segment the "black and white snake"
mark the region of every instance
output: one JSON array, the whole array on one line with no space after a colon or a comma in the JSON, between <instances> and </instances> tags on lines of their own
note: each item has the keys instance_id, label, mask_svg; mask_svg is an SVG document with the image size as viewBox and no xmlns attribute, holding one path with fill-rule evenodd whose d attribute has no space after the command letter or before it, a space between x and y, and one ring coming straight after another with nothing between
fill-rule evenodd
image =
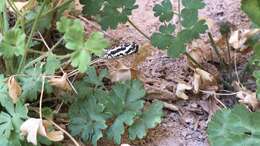
<instances>
[{"instance_id":1,"label":"black and white snake","mask_svg":"<svg viewBox=\"0 0 260 146\"><path fill-rule=\"evenodd\" d=\"M115 47L111 49L107 49L105 53L102 58L107 59L112 59L119 58L134 54L138 52L139 46L139 45L134 42L130 43L125 43Z\"/></svg>"}]
</instances>

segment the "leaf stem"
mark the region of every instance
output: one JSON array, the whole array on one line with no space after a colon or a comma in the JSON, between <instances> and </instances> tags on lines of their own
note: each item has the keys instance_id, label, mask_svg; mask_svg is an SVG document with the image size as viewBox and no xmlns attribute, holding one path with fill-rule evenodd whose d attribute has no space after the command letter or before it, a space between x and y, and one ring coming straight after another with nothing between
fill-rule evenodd
<instances>
[{"instance_id":1,"label":"leaf stem","mask_svg":"<svg viewBox=\"0 0 260 146\"><path fill-rule=\"evenodd\" d=\"M43 59L48 56L48 54L52 52L63 40L63 38L62 38L57 42L55 42L57 43L53 45L48 52L47 52L35 59L30 62L25 66L23 70L27 69L29 67L39 61Z\"/></svg>"},{"instance_id":2,"label":"leaf stem","mask_svg":"<svg viewBox=\"0 0 260 146\"><path fill-rule=\"evenodd\" d=\"M151 38L142 31L129 19L128 18L128 22L141 34L147 39L151 41Z\"/></svg>"},{"instance_id":3,"label":"leaf stem","mask_svg":"<svg viewBox=\"0 0 260 146\"><path fill-rule=\"evenodd\" d=\"M213 48L218 57L219 57L221 66L224 67L224 61L221 56L219 52L215 42L213 38L211 33L209 31L208 34L210 41L211 45Z\"/></svg>"},{"instance_id":4,"label":"leaf stem","mask_svg":"<svg viewBox=\"0 0 260 146\"><path fill-rule=\"evenodd\" d=\"M25 48L25 52L24 55L23 55L19 65L17 73L18 72L19 74L26 58L28 49L31 43L33 35L36 29L37 24L42 13L44 9L46 4L44 3L41 7L39 13L38 13L34 22L29 36L26 44L24 50Z\"/></svg>"},{"instance_id":5,"label":"leaf stem","mask_svg":"<svg viewBox=\"0 0 260 146\"><path fill-rule=\"evenodd\" d=\"M228 64L229 78L230 82L232 79L232 67L231 63L232 65L231 60L231 56L230 47L228 39L228 34L223 34L225 35L225 39L227 47L228 55Z\"/></svg>"},{"instance_id":6,"label":"leaf stem","mask_svg":"<svg viewBox=\"0 0 260 146\"><path fill-rule=\"evenodd\" d=\"M57 124L53 121L49 119L47 120L52 124L58 129L61 131L71 139L75 145L76 146L80 146L80 144L70 135L72 134L70 134L65 130L62 128Z\"/></svg>"},{"instance_id":7,"label":"leaf stem","mask_svg":"<svg viewBox=\"0 0 260 146\"><path fill-rule=\"evenodd\" d=\"M200 68L204 70L203 66L200 65L189 53L185 52L184 54L195 64Z\"/></svg>"},{"instance_id":8,"label":"leaf stem","mask_svg":"<svg viewBox=\"0 0 260 146\"><path fill-rule=\"evenodd\" d=\"M42 121L42 102L44 90L45 80L45 76L42 76L42 85L40 97L39 106L39 116Z\"/></svg>"},{"instance_id":9,"label":"leaf stem","mask_svg":"<svg viewBox=\"0 0 260 146\"><path fill-rule=\"evenodd\" d=\"M73 2L73 0L69 0L61 4L50 10L45 13L42 13L44 14L40 16L40 19L44 17L57 10L62 7L67 5L72 2ZM24 24L26 25L31 23L35 20L33 19L28 21Z\"/></svg>"}]
</instances>

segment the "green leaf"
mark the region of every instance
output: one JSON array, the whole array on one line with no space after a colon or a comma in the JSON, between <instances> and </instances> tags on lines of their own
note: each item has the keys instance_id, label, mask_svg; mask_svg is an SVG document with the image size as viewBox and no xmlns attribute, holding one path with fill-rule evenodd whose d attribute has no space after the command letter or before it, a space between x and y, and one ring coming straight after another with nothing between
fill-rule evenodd
<instances>
[{"instance_id":1,"label":"green leaf","mask_svg":"<svg viewBox=\"0 0 260 146\"><path fill-rule=\"evenodd\" d=\"M254 60L260 60L260 43L256 43L258 44L255 44L254 49Z\"/></svg>"},{"instance_id":2,"label":"green leaf","mask_svg":"<svg viewBox=\"0 0 260 146\"><path fill-rule=\"evenodd\" d=\"M100 86L103 85L103 78L107 76L108 74L108 73L107 69L102 69L99 74L99 76L97 73L95 67L89 67L87 70L87 74L88 76L84 78L84 80L85 82L96 86Z\"/></svg>"},{"instance_id":3,"label":"green leaf","mask_svg":"<svg viewBox=\"0 0 260 146\"><path fill-rule=\"evenodd\" d=\"M260 27L260 1L258 0L242 0L241 5L241 9L249 16L252 21L253 22L259 26Z\"/></svg>"},{"instance_id":4,"label":"green leaf","mask_svg":"<svg viewBox=\"0 0 260 146\"><path fill-rule=\"evenodd\" d=\"M25 104L19 101L16 105L11 107L13 109L8 112L1 112L0 115L0 132L1 136L6 138L6 139L10 140L12 139L12 135L20 135L20 127L22 123L27 117L27 112L28 112L25 106L22 104Z\"/></svg>"},{"instance_id":5,"label":"green leaf","mask_svg":"<svg viewBox=\"0 0 260 146\"><path fill-rule=\"evenodd\" d=\"M0 13L2 13L4 11L5 7L5 0L1 1L0 2Z\"/></svg>"},{"instance_id":6,"label":"green leaf","mask_svg":"<svg viewBox=\"0 0 260 146\"><path fill-rule=\"evenodd\" d=\"M142 139L146 135L147 131L149 128L153 128L158 124L161 122L161 118L163 114L162 107L163 109L163 104L160 102L156 102L154 103L148 107L148 108L134 123L134 124L129 127L129 138L133 140L137 138Z\"/></svg>"},{"instance_id":7,"label":"green leaf","mask_svg":"<svg viewBox=\"0 0 260 146\"><path fill-rule=\"evenodd\" d=\"M175 26L171 24L170 24L166 26L160 26L159 31L160 31L159 33L157 32L152 34L151 41L152 41L152 45L161 49L168 49L172 43L174 39L173 35L171 34L174 32L175 28Z\"/></svg>"},{"instance_id":8,"label":"green leaf","mask_svg":"<svg viewBox=\"0 0 260 146\"><path fill-rule=\"evenodd\" d=\"M260 145L260 138L259 140L260 129L259 122L260 116L259 112L249 112L244 106L240 105L236 105L233 109L224 109L219 111L215 114L210 122L209 122L207 131L210 144L210 145L217 146L228 146L232 145L241 146L253 146Z\"/></svg>"},{"instance_id":9,"label":"green leaf","mask_svg":"<svg viewBox=\"0 0 260 146\"><path fill-rule=\"evenodd\" d=\"M1 120L0 125L0 132L1 136L7 137L9 138L11 134L11 131L15 129L14 128L12 124L12 120L10 115L4 112L1 112L0 115L0 122Z\"/></svg>"},{"instance_id":10,"label":"green leaf","mask_svg":"<svg viewBox=\"0 0 260 146\"><path fill-rule=\"evenodd\" d=\"M185 8L192 9L198 9L196 10L201 9L205 7L205 5L202 0L182 0L182 3Z\"/></svg>"},{"instance_id":11,"label":"green leaf","mask_svg":"<svg viewBox=\"0 0 260 146\"><path fill-rule=\"evenodd\" d=\"M113 137L113 139L116 144L120 144L121 142L121 135L124 134L125 130L124 124L128 125L132 125L134 121L134 117L137 115L133 112L126 112L122 114L117 117L113 124L109 129L107 134L110 139L112 139Z\"/></svg>"},{"instance_id":12,"label":"green leaf","mask_svg":"<svg viewBox=\"0 0 260 146\"><path fill-rule=\"evenodd\" d=\"M113 91L111 96L108 100L108 102L106 105L106 111L113 114L116 117L112 125L109 129L107 133L108 137L111 139L113 139L116 144L120 144L121 142L121 135L124 134L125 130L124 125L125 124L129 126L133 124L134 120L135 117L141 113L141 109L143 108L144 101L140 99L145 96L145 91L143 85L140 81L134 80L132 81L128 81L125 83L119 83L115 85L112 87L112 91Z\"/></svg>"},{"instance_id":13,"label":"green leaf","mask_svg":"<svg viewBox=\"0 0 260 146\"><path fill-rule=\"evenodd\" d=\"M112 87L112 91L110 99L108 102L108 105L106 105L106 111L110 112L115 115L119 115L126 111L131 111L137 113L143 108L143 105L144 101L140 99L145 96L145 91L143 85L138 80L134 80L132 81L128 81L125 83L119 83L113 86Z\"/></svg>"},{"instance_id":14,"label":"green leaf","mask_svg":"<svg viewBox=\"0 0 260 146\"><path fill-rule=\"evenodd\" d=\"M59 67L60 67L60 60L58 60L53 54L49 54L51 55L48 55L46 64L45 65L45 73L47 74L51 74L52 76Z\"/></svg>"},{"instance_id":15,"label":"green leaf","mask_svg":"<svg viewBox=\"0 0 260 146\"><path fill-rule=\"evenodd\" d=\"M80 2L83 6L84 4L83 10L83 14L90 16L95 15L99 13L104 3L104 0L97 0L99 1L93 0L80 0Z\"/></svg>"},{"instance_id":16,"label":"green leaf","mask_svg":"<svg viewBox=\"0 0 260 146\"><path fill-rule=\"evenodd\" d=\"M171 1L169 0L163 0L161 4L156 4L153 9L154 12L154 16L158 17L159 15L159 20L162 22L167 21L165 22L170 22L168 21L172 20L173 16L174 13L173 13Z\"/></svg>"},{"instance_id":17,"label":"green leaf","mask_svg":"<svg viewBox=\"0 0 260 146\"><path fill-rule=\"evenodd\" d=\"M181 23L184 28L183 30L177 33L176 38L173 34L175 27L174 29L175 26L171 24L166 24L164 23L164 25L160 27L159 32L157 32L153 33L151 39L152 45L161 49L167 49L167 52L169 56L174 58L178 57L186 51L186 45L192 41L200 36L200 34L204 33L208 28L204 20L202 20L198 21L198 9L202 9L205 5L202 0L182 0L182 3L184 7L182 10L180 15L182 19ZM161 5L157 4L154 8L155 14L155 16L159 16L161 22L162 21L163 22L167 21L171 21L172 19L171 13L173 13L171 4L170 0L164 0Z\"/></svg>"},{"instance_id":18,"label":"green leaf","mask_svg":"<svg viewBox=\"0 0 260 146\"><path fill-rule=\"evenodd\" d=\"M24 32L20 29L18 28L14 28L9 30L4 34L2 42L0 44L0 51L3 55L4 57L9 58L16 56L20 56L24 55L25 51L25 40L26 36Z\"/></svg>"},{"instance_id":19,"label":"green leaf","mask_svg":"<svg viewBox=\"0 0 260 146\"><path fill-rule=\"evenodd\" d=\"M84 27L78 19L74 20L69 19L64 17L63 16L59 22L57 22L57 28L60 32L64 33L64 39L66 42L66 48L70 49L71 50L78 50L83 49L84 45Z\"/></svg>"},{"instance_id":20,"label":"green leaf","mask_svg":"<svg viewBox=\"0 0 260 146\"><path fill-rule=\"evenodd\" d=\"M67 48L74 51L71 55L71 65L78 68L80 72L85 72L89 65L91 61L91 53L93 53L98 56L100 56L103 54L104 48L108 47L108 41L104 38L103 34L99 32L95 32L91 34L89 38L86 40L85 36L84 27L78 19L74 20L73 20L63 17L57 24L57 28L60 32L64 33L64 39L66 43L66 48Z\"/></svg>"},{"instance_id":21,"label":"green leaf","mask_svg":"<svg viewBox=\"0 0 260 146\"><path fill-rule=\"evenodd\" d=\"M84 15L91 16L96 16L103 29L105 30L109 28L115 29L120 23L126 23L128 20L128 16L132 14L132 10L136 9L139 6L135 5L136 0L112 0L114 1L105 0L97 1L99 2L92 0L82 0L79 2L84 5L83 10Z\"/></svg>"},{"instance_id":22,"label":"green leaf","mask_svg":"<svg viewBox=\"0 0 260 146\"><path fill-rule=\"evenodd\" d=\"M140 99L145 96L145 92L143 84L138 80L134 80L130 82L130 86L127 93L126 100L128 102L132 102Z\"/></svg>"},{"instance_id":23,"label":"green leaf","mask_svg":"<svg viewBox=\"0 0 260 146\"><path fill-rule=\"evenodd\" d=\"M27 74L31 76L21 77L20 78L22 85L22 89L23 91L21 95L21 98L28 99L30 101L35 101L33 100L37 99L38 93L41 89L42 80L41 76L42 72L42 68L40 64L37 64L35 68L30 68L24 72Z\"/></svg>"},{"instance_id":24,"label":"green leaf","mask_svg":"<svg viewBox=\"0 0 260 146\"><path fill-rule=\"evenodd\" d=\"M80 136L84 141L88 141L89 139L91 141L93 145L97 145L97 141L103 136L102 131L104 129L108 126L104 123L106 123L106 114L103 113L104 109L103 105L98 103L95 97L92 96L85 99L79 100L71 105L69 109L69 113L70 121L69 128L71 132L72 135L76 136Z\"/></svg>"},{"instance_id":25,"label":"green leaf","mask_svg":"<svg viewBox=\"0 0 260 146\"><path fill-rule=\"evenodd\" d=\"M105 47L106 49L109 45L108 41L105 39L103 34L99 32L96 32L92 33L86 42L85 41L84 48L87 48L90 52L96 54L94 55L101 56L103 54L104 50Z\"/></svg>"},{"instance_id":26,"label":"green leaf","mask_svg":"<svg viewBox=\"0 0 260 146\"><path fill-rule=\"evenodd\" d=\"M181 23L183 27L188 28L192 27L197 21L198 19L198 11L194 9L190 9L184 8L183 10L182 8L181 15L182 19Z\"/></svg>"},{"instance_id":27,"label":"green leaf","mask_svg":"<svg viewBox=\"0 0 260 146\"><path fill-rule=\"evenodd\" d=\"M257 97L260 101L260 71L255 71L254 74L254 76L256 80L257 90L256 91Z\"/></svg>"},{"instance_id":28,"label":"green leaf","mask_svg":"<svg viewBox=\"0 0 260 146\"><path fill-rule=\"evenodd\" d=\"M91 56L88 51L84 50L80 51L77 51L72 54L71 59L72 63L71 61L72 66L77 67L78 67L79 71L81 72L85 72L91 61Z\"/></svg>"},{"instance_id":29,"label":"green leaf","mask_svg":"<svg viewBox=\"0 0 260 146\"><path fill-rule=\"evenodd\" d=\"M208 28L204 20L201 20L197 22L191 28L182 30L182 31L178 33L176 38L172 42L167 52L169 56L173 57L174 58L178 57L183 53L186 51L186 45L192 41L194 39L199 38L200 34L204 33Z\"/></svg>"}]
</instances>

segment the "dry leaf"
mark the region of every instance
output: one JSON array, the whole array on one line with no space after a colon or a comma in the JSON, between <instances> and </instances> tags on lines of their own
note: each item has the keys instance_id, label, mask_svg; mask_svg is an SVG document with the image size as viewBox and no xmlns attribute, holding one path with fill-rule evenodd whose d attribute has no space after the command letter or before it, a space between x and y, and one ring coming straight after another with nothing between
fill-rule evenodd
<instances>
[{"instance_id":1,"label":"dry leaf","mask_svg":"<svg viewBox=\"0 0 260 146\"><path fill-rule=\"evenodd\" d=\"M142 45L139 50L134 59L134 62L132 64L132 68L135 68L136 69L138 65L144 62L147 57L151 56L152 52L152 50L153 46L149 43L146 43Z\"/></svg>"},{"instance_id":2,"label":"dry leaf","mask_svg":"<svg viewBox=\"0 0 260 146\"><path fill-rule=\"evenodd\" d=\"M203 63L205 61L204 56L205 55L201 48L192 48L194 49L190 49L192 50L188 52L191 57L199 64ZM188 64L193 67L194 67L198 66L192 61L188 58Z\"/></svg>"},{"instance_id":3,"label":"dry leaf","mask_svg":"<svg viewBox=\"0 0 260 146\"><path fill-rule=\"evenodd\" d=\"M256 97L256 93L254 92L252 92L248 90L244 91L240 91L235 95L239 98L239 102L250 106L253 108L254 111L258 106L259 104L259 102Z\"/></svg>"},{"instance_id":4,"label":"dry leaf","mask_svg":"<svg viewBox=\"0 0 260 146\"><path fill-rule=\"evenodd\" d=\"M37 145L37 134L39 134L43 136L47 136L47 134L44 126L43 125L42 121L43 120L34 118L30 118L28 119L22 124L20 128L21 134L25 136L27 135L27 142L30 142L34 144L35 145Z\"/></svg>"},{"instance_id":5,"label":"dry leaf","mask_svg":"<svg viewBox=\"0 0 260 146\"><path fill-rule=\"evenodd\" d=\"M217 80L216 80L215 76L214 76L208 72L199 68L196 68L194 73L193 82L192 81L193 85L194 93L198 93L199 91L199 89L209 90L212 91L216 91L218 88Z\"/></svg>"},{"instance_id":6,"label":"dry leaf","mask_svg":"<svg viewBox=\"0 0 260 146\"><path fill-rule=\"evenodd\" d=\"M240 82L234 81L232 84L233 87L235 91L238 91L236 95L239 99L239 102L247 105L252 107L253 111L254 110L258 109L259 111L260 105L260 104L256 96L256 93L249 90L243 86Z\"/></svg>"},{"instance_id":7,"label":"dry leaf","mask_svg":"<svg viewBox=\"0 0 260 146\"><path fill-rule=\"evenodd\" d=\"M64 138L63 132L61 131L50 131L52 132L47 132L47 138L52 141L57 142L58 141L62 141Z\"/></svg>"},{"instance_id":8,"label":"dry leaf","mask_svg":"<svg viewBox=\"0 0 260 146\"><path fill-rule=\"evenodd\" d=\"M195 74L196 72L199 76L200 75L201 78L203 83L206 82L214 82L215 81L215 77L206 71L199 68L196 68L195 70Z\"/></svg>"},{"instance_id":9,"label":"dry leaf","mask_svg":"<svg viewBox=\"0 0 260 146\"><path fill-rule=\"evenodd\" d=\"M116 82L120 81L129 80L132 78L131 75L131 69L127 67L123 64L120 62L118 62L118 65L117 65L115 70L110 72L109 77L110 78L112 82Z\"/></svg>"},{"instance_id":10,"label":"dry leaf","mask_svg":"<svg viewBox=\"0 0 260 146\"><path fill-rule=\"evenodd\" d=\"M178 83L176 91L176 96L185 100L187 100L189 98L185 93L186 90L190 90L193 88L189 85L184 83Z\"/></svg>"},{"instance_id":11,"label":"dry leaf","mask_svg":"<svg viewBox=\"0 0 260 146\"><path fill-rule=\"evenodd\" d=\"M52 78L48 81L51 85L66 91L71 91L72 89L69 83L68 82L67 77L68 79L67 73L64 73L62 77L54 77Z\"/></svg>"},{"instance_id":12,"label":"dry leaf","mask_svg":"<svg viewBox=\"0 0 260 146\"><path fill-rule=\"evenodd\" d=\"M245 44L248 39L257 33L259 33L260 31L260 29L246 29L242 30L237 30L232 32L229 40L230 45L235 49L242 52L242 51L246 50L248 46Z\"/></svg>"},{"instance_id":13,"label":"dry leaf","mask_svg":"<svg viewBox=\"0 0 260 146\"><path fill-rule=\"evenodd\" d=\"M15 103L20 99L18 98L21 94L22 90L20 86L17 81L16 81L14 76L12 76L8 78L8 84L7 82L8 87L9 95L11 98L13 102L14 103Z\"/></svg>"},{"instance_id":14,"label":"dry leaf","mask_svg":"<svg viewBox=\"0 0 260 146\"><path fill-rule=\"evenodd\" d=\"M22 135L25 136L27 135L27 142L29 142L35 145L37 145L37 136L38 134L42 136L47 137L49 140L54 141L60 141L64 139L64 137L63 132L59 131L53 131L55 130L49 131L46 130L49 129L50 129L51 123L45 120L33 118L29 118L21 125L20 130Z\"/></svg>"}]
</instances>

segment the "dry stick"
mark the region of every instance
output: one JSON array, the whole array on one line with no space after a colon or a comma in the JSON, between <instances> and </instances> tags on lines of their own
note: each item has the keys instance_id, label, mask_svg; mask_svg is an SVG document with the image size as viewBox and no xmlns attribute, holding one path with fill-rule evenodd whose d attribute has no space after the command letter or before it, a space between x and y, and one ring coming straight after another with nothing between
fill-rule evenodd
<instances>
[{"instance_id":1,"label":"dry stick","mask_svg":"<svg viewBox=\"0 0 260 146\"><path fill-rule=\"evenodd\" d=\"M41 40L44 44L48 50L49 51L51 52L51 50L49 46L40 32L38 30L39 37L40 35Z\"/></svg>"},{"instance_id":2,"label":"dry stick","mask_svg":"<svg viewBox=\"0 0 260 146\"><path fill-rule=\"evenodd\" d=\"M41 56L40 56L34 60L28 63L24 68L25 69L29 67L35 63L47 57L48 57L49 52L53 51L63 40L63 38L61 38L57 43L56 41L56 45L55 43L53 47L52 45L52 49L51 47L50 51L46 52Z\"/></svg>"},{"instance_id":3,"label":"dry stick","mask_svg":"<svg viewBox=\"0 0 260 146\"><path fill-rule=\"evenodd\" d=\"M216 94L213 95L215 96L213 96L215 100L219 103L225 108L227 108L225 104L216 97Z\"/></svg>"},{"instance_id":4,"label":"dry stick","mask_svg":"<svg viewBox=\"0 0 260 146\"><path fill-rule=\"evenodd\" d=\"M70 135L67 131L62 128L57 124L53 121L48 119L48 121L52 124L58 129L61 131L71 139L75 145L76 146L80 146L80 144L73 138L74 137Z\"/></svg>"},{"instance_id":5,"label":"dry stick","mask_svg":"<svg viewBox=\"0 0 260 146\"><path fill-rule=\"evenodd\" d=\"M239 92L225 93L217 93L213 91L209 91L201 90L200 88L200 92L207 94L213 95L226 96L230 96L235 95Z\"/></svg>"},{"instance_id":6,"label":"dry stick","mask_svg":"<svg viewBox=\"0 0 260 146\"><path fill-rule=\"evenodd\" d=\"M41 121L42 119L42 103L44 88L45 80L45 76L42 76L42 85L40 97L39 108L39 114Z\"/></svg>"},{"instance_id":7,"label":"dry stick","mask_svg":"<svg viewBox=\"0 0 260 146\"><path fill-rule=\"evenodd\" d=\"M128 18L128 22L141 34L147 39L151 41L151 38L142 31L129 19Z\"/></svg>"},{"instance_id":8,"label":"dry stick","mask_svg":"<svg viewBox=\"0 0 260 146\"><path fill-rule=\"evenodd\" d=\"M241 85L242 85L239 78L237 67L237 56L235 52L234 63L235 67L235 71L238 83Z\"/></svg>"}]
</instances>

